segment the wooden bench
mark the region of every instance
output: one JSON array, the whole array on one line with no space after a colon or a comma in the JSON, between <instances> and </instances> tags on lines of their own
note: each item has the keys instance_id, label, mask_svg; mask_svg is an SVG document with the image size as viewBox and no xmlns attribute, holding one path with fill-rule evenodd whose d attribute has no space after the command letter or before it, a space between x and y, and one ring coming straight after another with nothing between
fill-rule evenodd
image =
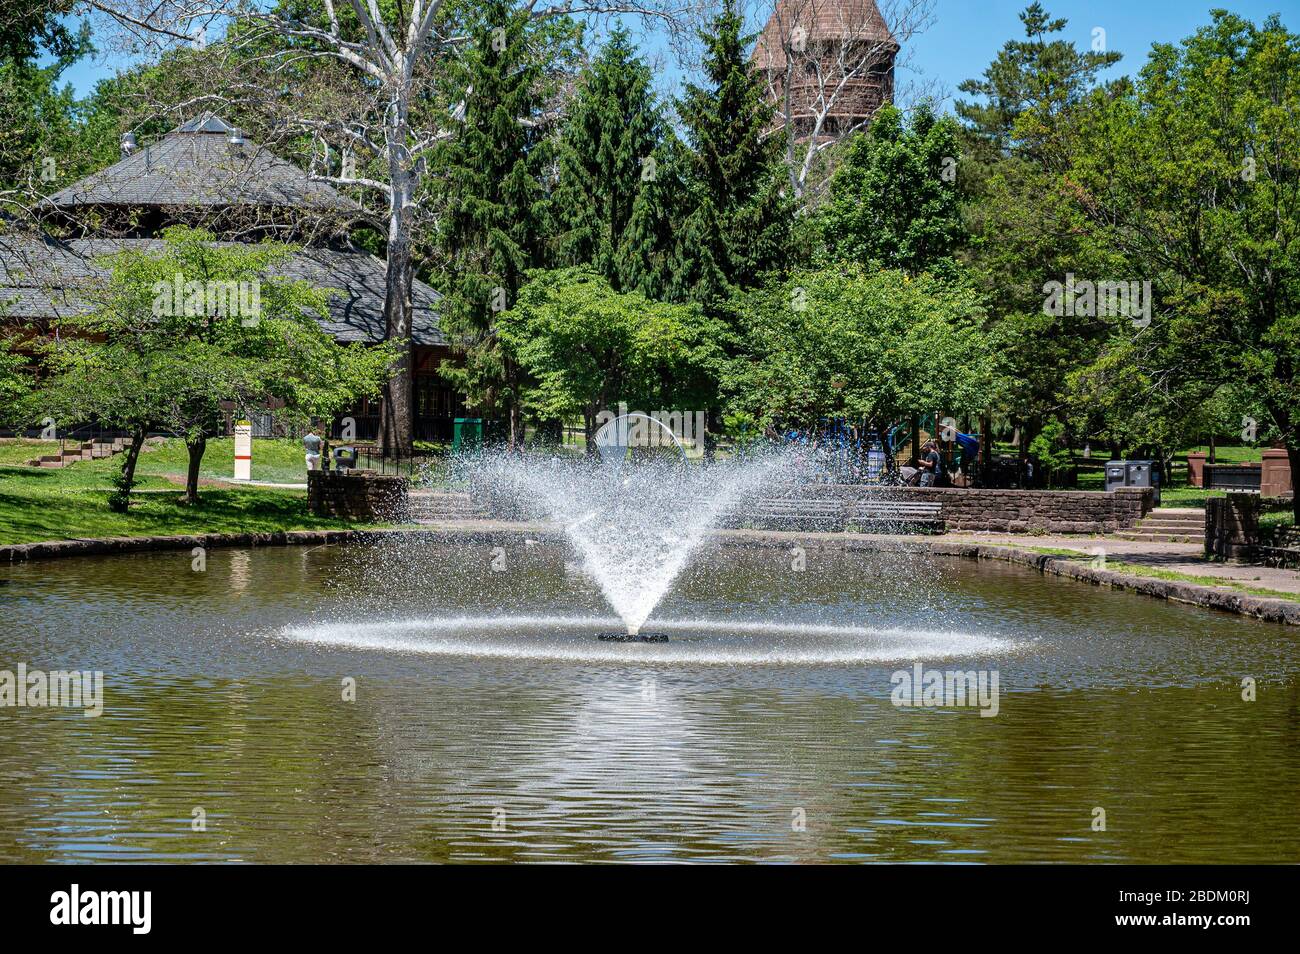
<instances>
[{"instance_id":1,"label":"wooden bench","mask_svg":"<svg viewBox=\"0 0 1300 954\"><path fill-rule=\"evenodd\" d=\"M1300 566L1300 548L1292 547L1256 546L1254 550L1255 554L1266 566L1284 568L1292 566Z\"/></svg>"},{"instance_id":2,"label":"wooden bench","mask_svg":"<svg viewBox=\"0 0 1300 954\"><path fill-rule=\"evenodd\" d=\"M861 531L905 532L917 530L942 533L945 529L941 504L895 500L856 501L835 499L790 497L786 498L760 498L738 516L743 523L774 530L801 529L840 531L852 528Z\"/></svg>"},{"instance_id":3,"label":"wooden bench","mask_svg":"<svg viewBox=\"0 0 1300 954\"><path fill-rule=\"evenodd\" d=\"M938 503L918 502L899 500L865 500L854 503L847 517L848 526L866 529L906 530L917 529L941 534L946 528L942 518L942 505Z\"/></svg>"},{"instance_id":4,"label":"wooden bench","mask_svg":"<svg viewBox=\"0 0 1300 954\"><path fill-rule=\"evenodd\" d=\"M753 522L765 529L799 529L842 530L844 526L844 503L836 499L806 499L793 497L789 498L760 498L740 515L747 522Z\"/></svg>"}]
</instances>

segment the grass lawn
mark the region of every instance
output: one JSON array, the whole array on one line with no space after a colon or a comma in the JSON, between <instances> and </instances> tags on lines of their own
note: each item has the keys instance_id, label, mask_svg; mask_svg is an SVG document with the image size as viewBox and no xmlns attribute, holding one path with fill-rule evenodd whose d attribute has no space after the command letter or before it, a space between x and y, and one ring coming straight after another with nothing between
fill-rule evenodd
<instances>
[{"instance_id":1,"label":"grass lawn","mask_svg":"<svg viewBox=\"0 0 1300 954\"><path fill-rule=\"evenodd\" d=\"M305 483L307 478L303 449L299 441L286 439L255 439L253 443L251 476L252 480L285 483ZM136 472L151 475L172 475L183 478L188 468L188 453L182 440L167 441L153 451L141 453ZM234 471L234 449L233 438L217 438L208 441L199 476L207 479L232 480Z\"/></svg>"},{"instance_id":2,"label":"grass lawn","mask_svg":"<svg viewBox=\"0 0 1300 954\"><path fill-rule=\"evenodd\" d=\"M1252 595L1300 602L1300 594L1284 592L1250 585L1239 581L1217 577L1198 575L1137 564L1108 560L1105 569L1126 574L1230 589Z\"/></svg>"},{"instance_id":3,"label":"grass lawn","mask_svg":"<svg viewBox=\"0 0 1300 954\"><path fill-rule=\"evenodd\" d=\"M80 462L61 469L36 469L18 463L52 450L35 443L0 442L0 545L44 540L90 537L219 532L268 532L276 530L344 527L345 522L314 517L307 511L305 491L243 486L201 487L202 504L194 509L177 505L187 461L184 443L176 439L141 454L137 468L138 481L130 514L111 513L107 505L112 476L119 471L123 457ZM305 468L296 441L255 441L253 479L305 482ZM210 442L202 471L203 476L229 478L233 463L233 443L230 438Z\"/></svg>"}]
</instances>

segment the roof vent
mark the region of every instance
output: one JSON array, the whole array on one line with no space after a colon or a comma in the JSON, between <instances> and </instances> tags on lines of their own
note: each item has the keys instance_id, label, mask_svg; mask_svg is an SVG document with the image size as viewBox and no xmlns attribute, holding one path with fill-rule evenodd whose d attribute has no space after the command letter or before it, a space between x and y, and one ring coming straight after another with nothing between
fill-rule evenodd
<instances>
[{"instance_id":1,"label":"roof vent","mask_svg":"<svg viewBox=\"0 0 1300 954\"><path fill-rule=\"evenodd\" d=\"M122 135L120 143L121 152L125 156L130 156L137 150L137 142L133 133L129 131Z\"/></svg>"}]
</instances>

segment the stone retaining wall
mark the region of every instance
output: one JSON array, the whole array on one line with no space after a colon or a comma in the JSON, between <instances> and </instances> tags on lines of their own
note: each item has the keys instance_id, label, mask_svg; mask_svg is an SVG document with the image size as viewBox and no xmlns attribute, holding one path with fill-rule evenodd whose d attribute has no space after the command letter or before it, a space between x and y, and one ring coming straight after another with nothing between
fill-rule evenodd
<instances>
[{"instance_id":1,"label":"stone retaining wall","mask_svg":"<svg viewBox=\"0 0 1300 954\"><path fill-rule=\"evenodd\" d=\"M885 495L911 501L941 504L943 520L949 531L987 531L1016 533L1038 531L1050 533L1105 533L1132 527L1154 506L1152 489L1146 488L1123 488L1113 492L1018 490L989 490L954 488L897 488Z\"/></svg>"},{"instance_id":2,"label":"stone retaining wall","mask_svg":"<svg viewBox=\"0 0 1300 954\"><path fill-rule=\"evenodd\" d=\"M1155 505L1150 488L1124 488L1111 493L1081 491L991 490L955 488L884 488L855 485L808 484L770 488L763 497L805 500L839 500L845 504L842 518L835 525L837 529L853 528L853 504L859 501L895 500L942 505L941 519L948 531L1021 533L1030 532L1096 534L1131 528ZM497 519L518 520L520 515L491 501L475 503L462 495L432 493L425 496L439 498L436 520L477 519L489 515ZM788 526L761 527L742 503L727 521L730 526L758 529L788 529Z\"/></svg>"},{"instance_id":3,"label":"stone retaining wall","mask_svg":"<svg viewBox=\"0 0 1300 954\"><path fill-rule=\"evenodd\" d=\"M399 521L404 519L407 512L407 491L410 483L406 478L393 475L382 475L366 472L308 471L308 507L314 515L357 521Z\"/></svg>"},{"instance_id":4,"label":"stone retaining wall","mask_svg":"<svg viewBox=\"0 0 1300 954\"><path fill-rule=\"evenodd\" d=\"M1150 488L1125 488L1112 492L1022 490L992 490L957 488L884 488L847 485L810 485L775 489L766 496L806 499L841 499L848 504L860 500L894 500L918 503L936 503L942 505L941 518L947 531L1035 532L1092 534L1112 532L1134 526L1154 505Z\"/></svg>"}]
</instances>

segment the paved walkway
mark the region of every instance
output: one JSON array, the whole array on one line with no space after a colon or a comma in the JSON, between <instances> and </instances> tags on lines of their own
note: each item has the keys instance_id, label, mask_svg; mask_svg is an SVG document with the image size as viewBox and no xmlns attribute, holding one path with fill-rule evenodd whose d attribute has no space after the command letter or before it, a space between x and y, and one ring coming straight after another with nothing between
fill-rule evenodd
<instances>
[{"instance_id":1,"label":"paved walkway","mask_svg":"<svg viewBox=\"0 0 1300 954\"><path fill-rule=\"evenodd\" d=\"M1224 580L1287 593L1300 593L1300 570L1215 562L1206 559L1200 543L1175 543L1128 540L1112 536L1040 536L1003 534L953 533L944 535L943 539L988 544L1017 546L1023 548L1077 549L1083 556L1095 556L1102 552L1108 560L1151 567L1155 569Z\"/></svg>"}]
</instances>

